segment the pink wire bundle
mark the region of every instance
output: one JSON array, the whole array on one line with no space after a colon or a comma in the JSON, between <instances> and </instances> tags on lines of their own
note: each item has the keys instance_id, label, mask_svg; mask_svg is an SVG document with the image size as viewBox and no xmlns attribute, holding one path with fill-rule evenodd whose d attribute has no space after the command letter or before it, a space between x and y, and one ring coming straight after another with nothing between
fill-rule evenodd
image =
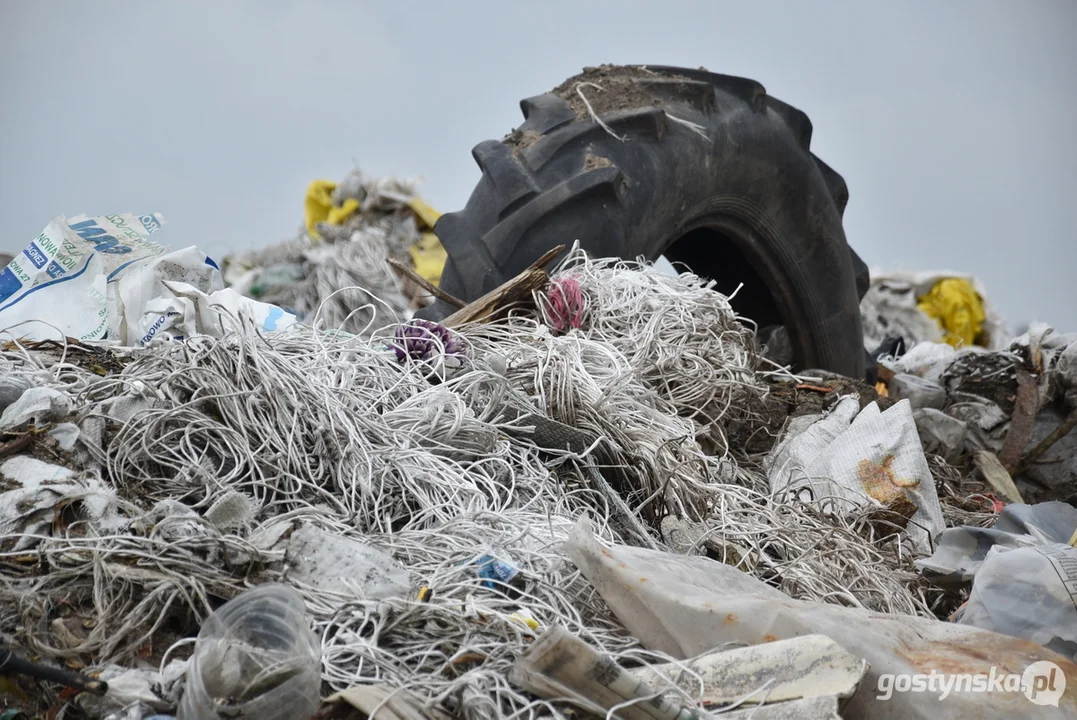
<instances>
[{"instance_id":1,"label":"pink wire bundle","mask_svg":"<svg viewBox=\"0 0 1077 720\"><path fill-rule=\"evenodd\" d=\"M549 324L553 330L559 333L567 332L571 328L578 329L582 327L584 312L584 300L579 280L571 276L556 279L551 282L547 294L548 304L547 313Z\"/></svg>"}]
</instances>

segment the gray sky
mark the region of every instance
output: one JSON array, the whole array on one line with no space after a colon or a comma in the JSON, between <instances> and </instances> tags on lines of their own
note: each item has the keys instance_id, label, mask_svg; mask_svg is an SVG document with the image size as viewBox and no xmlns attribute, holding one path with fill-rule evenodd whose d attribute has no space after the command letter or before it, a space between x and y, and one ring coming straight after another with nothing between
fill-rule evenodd
<instances>
[{"instance_id":1,"label":"gray sky","mask_svg":"<svg viewBox=\"0 0 1077 720\"><path fill-rule=\"evenodd\" d=\"M12 252L24 247L54 215L162 212L168 221L160 240L177 248L194 243L218 258L229 250L262 245L291 236L301 221L304 189L312 178L340 179L356 160L368 174L424 175L423 195L442 212L460 209L480 176L469 149L484 139L499 138L521 122L517 100L548 90L583 67L607 62L691 66L756 78L772 94L806 111L814 123L813 150L846 177L851 197L845 218L848 239L869 265L895 269L952 269L976 273L1011 325L1039 319L1077 331L1077 42L1077 1L1017 0L878 2L563 2L430 2L386 3L274 0L153 2L0 0L0 249Z\"/></svg>"}]
</instances>

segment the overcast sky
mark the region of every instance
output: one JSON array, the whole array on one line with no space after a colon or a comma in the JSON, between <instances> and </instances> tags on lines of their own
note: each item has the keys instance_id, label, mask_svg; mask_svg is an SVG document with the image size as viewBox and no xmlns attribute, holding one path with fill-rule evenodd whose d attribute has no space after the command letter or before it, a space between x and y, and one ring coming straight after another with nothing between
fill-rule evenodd
<instances>
[{"instance_id":1,"label":"overcast sky","mask_svg":"<svg viewBox=\"0 0 1077 720\"><path fill-rule=\"evenodd\" d=\"M217 257L232 249L264 245L292 235L301 222L303 193L312 178L340 179L357 161L367 173L424 176L423 195L442 212L461 208L480 175L469 150L483 139L499 138L521 122L518 100L548 90L589 64L614 63L679 65L750 77L812 118L814 151L846 177L851 197L845 217L848 240L870 265L892 269L955 269L977 274L1011 325L1038 318L1077 332L1077 3L1073 0L1011 0L882 2L628 2L369 2L268 0L188 0L168 2L0 0L0 250L18 251L56 215L163 212L168 222L160 240L178 248L194 243Z\"/></svg>"}]
</instances>

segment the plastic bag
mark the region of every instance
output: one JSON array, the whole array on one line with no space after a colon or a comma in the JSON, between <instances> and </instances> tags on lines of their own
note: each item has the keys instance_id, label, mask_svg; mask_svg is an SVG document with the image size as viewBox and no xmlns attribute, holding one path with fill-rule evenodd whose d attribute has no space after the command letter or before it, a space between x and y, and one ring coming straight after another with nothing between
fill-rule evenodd
<instances>
[{"instance_id":1,"label":"plastic bag","mask_svg":"<svg viewBox=\"0 0 1077 720\"><path fill-rule=\"evenodd\" d=\"M145 303L140 321L132 328L128 328L127 340L134 339L138 345L147 344L156 337L167 335L176 340L199 335L208 335L219 337L243 327L251 327L268 332L285 329L296 322L296 317L276 306L250 299L229 288L208 293L186 283L166 281L162 283L168 293Z\"/></svg>"},{"instance_id":2,"label":"plastic bag","mask_svg":"<svg viewBox=\"0 0 1077 720\"><path fill-rule=\"evenodd\" d=\"M961 278L946 278L936 282L929 291L918 300L918 308L941 325L945 333L945 341L955 347L967 347L973 345L980 337L986 317L982 298L977 292L969 280Z\"/></svg>"},{"instance_id":3,"label":"plastic bag","mask_svg":"<svg viewBox=\"0 0 1077 720\"><path fill-rule=\"evenodd\" d=\"M939 455L950 463L954 463L965 453L967 427L966 423L950 416L940 410L925 408L914 411L913 415L924 452Z\"/></svg>"},{"instance_id":4,"label":"plastic bag","mask_svg":"<svg viewBox=\"0 0 1077 720\"><path fill-rule=\"evenodd\" d=\"M305 219L305 224L308 234L313 238L319 238L316 228L319 223L326 223L334 225L341 225L359 210L360 202L354 198L344 198L339 206L335 205L333 196L338 184L328 180L314 180L309 184L304 201Z\"/></svg>"},{"instance_id":5,"label":"plastic bag","mask_svg":"<svg viewBox=\"0 0 1077 720\"><path fill-rule=\"evenodd\" d=\"M108 331L107 283L119 276L136 261L161 254L165 249L148 238L162 226L164 219L160 214L143 215L119 214L91 218L83 215L68 219L59 216L52 219L41 234L0 272L0 329L28 339L59 339L60 334L85 340L102 339Z\"/></svg>"},{"instance_id":6,"label":"plastic bag","mask_svg":"<svg viewBox=\"0 0 1077 720\"><path fill-rule=\"evenodd\" d=\"M294 316L272 305L252 300L224 287L218 266L194 246L172 252L148 239L164 223L160 215L111 215L94 218L54 218L42 233L0 273L0 333L35 340L75 337L85 341L110 340L126 346L141 346L164 334L176 339L198 334L221 336L233 328L232 316L266 331L281 329L295 322Z\"/></svg>"},{"instance_id":7,"label":"plastic bag","mask_svg":"<svg viewBox=\"0 0 1077 720\"><path fill-rule=\"evenodd\" d=\"M999 545L993 546L975 576L969 600L956 617L958 623L1029 640L1077 660L1077 548L1060 543L1032 547L1010 548Z\"/></svg>"},{"instance_id":8,"label":"plastic bag","mask_svg":"<svg viewBox=\"0 0 1077 720\"><path fill-rule=\"evenodd\" d=\"M169 281L183 281L207 293L223 289L224 285L217 265L206 255L195 247L191 246L186 248L142 261L131 267L117 281L108 284L109 316L109 338L127 346L141 345L153 338L153 332L147 338L144 316L145 306L151 301L171 294L165 283Z\"/></svg>"},{"instance_id":9,"label":"plastic bag","mask_svg":"<svg viewBox=\"0 0 1077 720\"><path fill-rule=\"evenodd\" d=\"M944 407L947 397L946 390L938 383L907 373L901 373L894 376L888 383L889 397L896 401L907 399L914 409L930 408L940 410Z\"/></svg>"},{"instance_id":10,"label":"plastic bag","mask_svg":"<svg viewBox=\"0 0 1077 720\"><path fill-rule=\"evenodd\" d=\"M932 556L915 561L916 567L932 582L940 587L953 588L970 581L977 572L993 547L1017 548L1060 543L1071 544L1077 531L1077 509L1063 502L1054 501L1031 505L1015 503L1005 506L998 516L993 528L966 526L948 528L938 537L936 549Z\"/></svg>"},{"instance_id":11,"label":"plastic bag","mask_svg":"<svg viewBox=\"0 0 1077 720\"><path fill-rule=\"evenodd\" d=\"M920 342L911 347L906 353L899 358L890 362L882 361L885 365L896 373L905 373L921 377L937 383L942 375L956 357L957 353L952 346L944 343L926 342Z\"/></svg>"},{"instance_id":12,"label":"plastic bag","mask_svg":"<svg viewBox=\"0 0 1077 720\"><path fill-rule=\"evenodd\" d=\"M894 328L906 325L921 332L904 334L907 340L934 340L911 318L913 311L933 325L937 334L969 332L972 327L971 320L977 319L975 339L989 349L1001 349L1011 336L1004 319L991 303L985 288L979 279L971 275L943 270L915 272L882 272L879 268L871 271L871 286L861 304L862 315L865 315L865 331L878 326ZM928 313L937 316L938 320L931 318Z\"/></svg>"},{"instance_id":13,"label":"plastic bag","mask_svg":"<svg viewBox=\"0 0 1077 720\"><path fill-rule=\"evenodd\" d=\"M852 396L842 399L830 413L797 433L802 422L792 428L787 437L767 458L765 466L772 491L807 491L805 499L822 498L828 508L840 512L847 507L874 504L901 512L911 519L907 529L910 541L924 553L930 552L930 539L945 527L933 479L925 457L909 401L900 401L884 412L873 402L860 411L858 397Z\"/></svg>"},{"instance_id":14,"label":"plastic bag","mask_svg":"<svg viewBox=\"0 0 1077 720\"><path fill-rule=\"evenodd\" d=\"M1032 642L974 628L921 617L879 614L864 609L793 600L778 590L726 564L699 556L678 556L654 550L623 546L603 547L594 536L590 520L580 520L564 548L587 580L593 585L623 625L649 649L664 652L678 659L688 659L735 641L752 645L814 633L824 634L869 664L867 675L842 715L851 719L894 720L910 718L974 717L980 720L1009 720L1016 717L1077 718L1077 693L1063 693L1055 705L1035 705L1021 692L953 692L942 698L939 692L895 692L884 701L882 675L926 675L934 671L949 675L1020 674L1035 662L1048 661L1057 665L1069 687L1077 686L1077 664Z\"/></svg>"},{"instance_id":15,"label":"plastic bag","mask_svg":"<svg viewBox=\"0 0 1077 720\"><path fill-rule=\"evenodd\" d=\"M200 630L187 673L186 685L177 716L177 720L205 720L242 717L260 720L306 720L318 709L320 694L320 646L306 617L304 601L292 588L278 584L267 584L248 590L213 613Z\"/></svg>"}]
</instances>

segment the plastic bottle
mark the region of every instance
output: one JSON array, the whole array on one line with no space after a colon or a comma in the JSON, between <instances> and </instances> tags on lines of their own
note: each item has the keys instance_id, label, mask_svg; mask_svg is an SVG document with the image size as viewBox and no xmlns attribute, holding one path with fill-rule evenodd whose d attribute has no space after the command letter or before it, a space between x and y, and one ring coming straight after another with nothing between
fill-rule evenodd
<instances>
[{"instance_id":1,"label":"plastic bottle","mask_svg":"<svg viewBox=\"0 0 1077 720\"><path fill-rule=\"evenodd\" d=\"M210 720L216 718L250 718L260 720L308 720L318 708L320 697L320 645L306 618L304 602L294 589L280 584L267 584L249 590L225 604L210 616L199 633L187 673L186 685L177 714L177 720Z\"/></svg>"}]
</instances>

